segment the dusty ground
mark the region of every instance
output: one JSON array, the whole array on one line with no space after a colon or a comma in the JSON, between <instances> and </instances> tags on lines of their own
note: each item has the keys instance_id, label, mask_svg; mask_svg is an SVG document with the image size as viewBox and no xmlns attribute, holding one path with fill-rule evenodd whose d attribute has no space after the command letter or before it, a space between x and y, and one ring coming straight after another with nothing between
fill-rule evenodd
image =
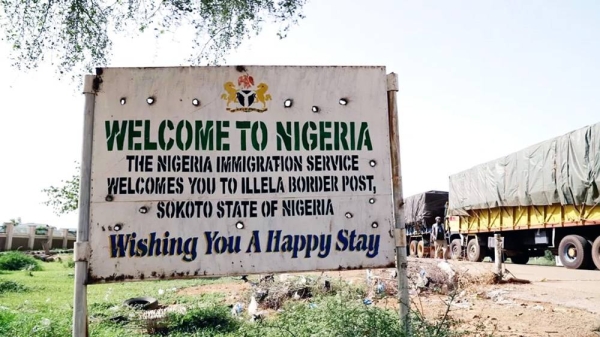
<instances>
[{"instance_id":1,"label":"dusty ground","mask_svg":"<svg viewBox=\"0 0 600 337\"><path fill-rule=\"evenodd\" d=\"M450 305L448 317L457 322L460 328L479 332L472 335L476 336L484 331L495 336L515 336L536 337L541 336L600 337L600 271L591 271L569 270L558 267L529 266L506 264L505 269L516 278L530 280L531 284L511 284L497 285L472 282L462 289ZM421 294L411 291L412 309L420 312L429 319L437 319L445 315L448 305L449 296L426 292ZM240 282L184 289L180 292L190 295L213 292L219 292L227 295L227 302L231 304L241 300L245 290L250 288L249 284ZM493 265L489 263L473 263L448 261L457 271L466 272L470 275L483 275L492 270ZM366 270L331 272L324 273L332 278L342 278L347 282L364 284L366 280ZM422 266L432 266L439 262L429 259L423 260L409 259L409 272L414 276ZM374 305L397 309L396 300L392 297L374 301ZM373 274L389 278L390 270L374 270ZM302 274L318 275L321 273L303 273Z\"/></svg>"}]
</instances>

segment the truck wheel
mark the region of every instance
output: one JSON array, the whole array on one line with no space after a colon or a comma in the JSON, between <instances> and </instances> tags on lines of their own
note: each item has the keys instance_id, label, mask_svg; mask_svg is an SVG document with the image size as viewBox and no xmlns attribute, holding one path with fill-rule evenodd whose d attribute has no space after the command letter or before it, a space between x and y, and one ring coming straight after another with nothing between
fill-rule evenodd
<instances>
[{"instance_id":1,"label":"truck wheel","mask_svg":"<svg viewBox=\"0 0 600 337\"><path fill-rule=\"evenodd\" d=\"M461 239L453 239L450 245L451 257L451 258L455 260L459 259L462 255Z\"/></svg>"},{"instance_id":2,"label":"truck wheel","mask_svg":"<svg viewBox=\"0 0 600 337\"><path fill-rule=\"evenodd\" d=\"M591 250L592 254L592 259L594 264L596 268L600 269L600 236L593 241L592 248Z\"/></svg>"},{"instance_id":3,"label":"truck wheel","mask_svg":"<svg viewBox=\"0 0 600 337\"><path fill-rule=\"evenodd\" d=\"M476 238L469 240L467 247L467 256L469 261L474 262L482 262L485 257L484 253L483 255L478 241L477 238Z\"/></svg>"},{"instance_id":4,"label":"truck wheel","mask_svg":"<svg viewBox=\"0 0 600 337\"><path fill-rule=\"evenodd\" d=\"M425 249L423 240L422 240L418 242L417 247L417 255L419 258L423 258Z\"/></svg>"},{"instance_id":5,"label":"truck wheel","mask_svg":"<svg viewBox=\"0 0 600 337\"><path fill-rule=\"evenodd\" d=\"M412 240L410 243L410 256L414 256L413 257L417 255L417 240Z\"/></svg>"},{"instance_id":6,"label":"truck wheel","mask_svg":"<svg viewBox=\"0 0 600 337\"><path fill-rule=\"evenodd\" d=\"M514 256L511 256L510 258L513 264L521 264L523 265L528 263L529 259L529 255L526 253L522 253Z\"/></svg>"},{"instance_id":7,"label":"truck wheel","mask_svg":"<svg viewBox=\"0 0 600 337\"><path fill-rule=\"evenodd\" d=\"M592 258L590 243L584 238L578 235L568 235L562 239L559 245L558 255L563 266L569 269L582 269L587 268Z\"/></svg>"}]
</instances>

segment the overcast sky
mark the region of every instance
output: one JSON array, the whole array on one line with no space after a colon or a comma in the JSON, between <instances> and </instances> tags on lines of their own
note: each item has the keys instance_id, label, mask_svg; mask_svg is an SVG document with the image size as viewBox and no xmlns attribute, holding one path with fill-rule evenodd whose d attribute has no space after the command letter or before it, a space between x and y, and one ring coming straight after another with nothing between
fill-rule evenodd
<instances>
[{"instance_id":1,"label":"overcast sky","mask_svg":"<svg viewBox=\"0 0 600 337\"><path fill-rule=\"evenodd\" d=\"M405 196L432 189L447 190L450 175L533 144L600 121L600 67L600 1L428 1L384 0L363 2L342 0L312 1L305 8L306 19L293 29L286 40L278 40L273 27L265 29L260 37L252 39L228 58L228 64L283 65L386 65L388 72L398 72L400 86L399 99L402 163ZM15 72L6 61L0 64L0 146L2 157L0 181L0 222L20 216L24 222L41 223L59 227L76 227L77 213L57 218L49 207L42 205L45 197L41 189L71 176L74 171L73 162L80 158L83 98L68 82L55 80L53 69L42 69L26 74ZM124 38L116 40L111 66L180 66L188 53L177 53L178 46L187 42L183 31L176 39L166 38L157 43L150 36L136 39ZM0 45L0 58L6 60L8 46Z\"/></svg>"}]
</instances>

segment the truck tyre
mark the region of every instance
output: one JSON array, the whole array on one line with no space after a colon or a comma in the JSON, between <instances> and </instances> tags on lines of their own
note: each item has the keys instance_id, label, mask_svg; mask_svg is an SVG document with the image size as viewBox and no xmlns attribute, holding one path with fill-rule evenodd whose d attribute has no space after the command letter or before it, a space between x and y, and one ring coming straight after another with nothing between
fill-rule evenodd
<instances>
[{"instance_id":1,"label":"truck tyre","mask_svg":"<svg viewBox=\"0 0 600 337\"><path fill-rule=\"evenodd\" d=\"M424 256L425 247L424 246L424 241L422 240L418 242L417 247L417 255L419 258L423 258Z\"/></svg>"},{"instance_id":2,"label":"truck tyre","mask_svg":"<svg viewBox=\"0 0 600 337\"><path fill-rule=\"evenodd\" d=\"M467 247L467 257L469 261L474 262L482 262L485 257L485 256L482 252L481 247L478 242L477 238L472 238L474 239L469 240Z\"/></svg>"},{"instance_id":3,"label":"truck tyre","mask_svg":"<svg viewBox=\"0 0 600 337\"><path fill-rule=\"evenodd\" d=\"M577 235L568 235L562 239L559 245L558 255L561 262L567 269L584 269L588 267L592 259L591 248L589 243L584 237Z\"/></svg>"},{"instance_id":4,"label":"truck tyre","mask_svg":"<svg viewBox=\"0 0 600 337\"><path fill-rule=\"evenodd\" d=\"M450 245L451 257L451 258L455 260L460 259L462 255L462 251L461 240L459 239L453 239Z\"/></svg>"},{"instance_id":5,"label":"truck tyre","mask_svg":"<svg viewBox=\"0 0 600 337\"><path fill-rule=\"evenodd\" d=\"M412 240L410 243L410 256L414 256L413 257L417 255L417 240Z\"/></svg>"},{"instance_id":6,"label":"truck tyre","mask_svg":"<svg viewBox=\"0 0 600 337\"><path fill-rule=\"evenodd\" d=\"M520 253L520 254L513 256L510 257L511 260L513 264L521 264L523 265L528 263L529 259L529 255L526 253Z\"/></svg>"},{"instance_id":7,"label":"truck tyre","mask_svg":"<svg viewBox=\"0 0 600 337\"><path fill-rule=\"evenodd\" d=\"M600 236L593 241L591 252L593 262L596 268L600 269Z\"/></svg>"}]
</instances>

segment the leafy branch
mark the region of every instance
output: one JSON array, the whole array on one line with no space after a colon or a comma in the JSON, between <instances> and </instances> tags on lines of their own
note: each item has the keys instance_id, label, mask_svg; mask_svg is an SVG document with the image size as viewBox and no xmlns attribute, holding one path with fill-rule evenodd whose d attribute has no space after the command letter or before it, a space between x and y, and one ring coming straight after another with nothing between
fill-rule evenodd
<instances>
[{"instance_id":1,"label":"leafy branch","mask_svg":"<svg viewBox=\"0 0 600 337\"><path fill-rule=\"evenodd\" d=\"M0 27L3 31L2 39L12 46L11 64L18 69L34 69L47 59L60 74L85 71L89 72L96 66L103 66L109 64L113 45L111 37L131 33L138 34L152 30L157 38L180 27L191 28L194 34L191 43L192 51L187 61L193 64L208 63L218 63L232 50L237 48L254 34L258 35L264 23L269 21L280 25L277 35L285 39L291 27L304 17L301 11L307 0L126 0L0 0Z\"/></svg>"},{"instance_id":2,"label":"leafy branch","mask_svg":"<svg viewBox=\"0 0 600 337\"><path fill-rule=\"evenodd\" d=\"M79 188L80 182L80 174L79 176L80 167L78 163L76 163L76 173L68 180L62 180L60 186L51 186L48 188L41 190L48 196L48 200L44 202L44 205L52 207L55 214L60 215L66 214L74 211L78 209Z\"/></svg>"}]
</instances>

